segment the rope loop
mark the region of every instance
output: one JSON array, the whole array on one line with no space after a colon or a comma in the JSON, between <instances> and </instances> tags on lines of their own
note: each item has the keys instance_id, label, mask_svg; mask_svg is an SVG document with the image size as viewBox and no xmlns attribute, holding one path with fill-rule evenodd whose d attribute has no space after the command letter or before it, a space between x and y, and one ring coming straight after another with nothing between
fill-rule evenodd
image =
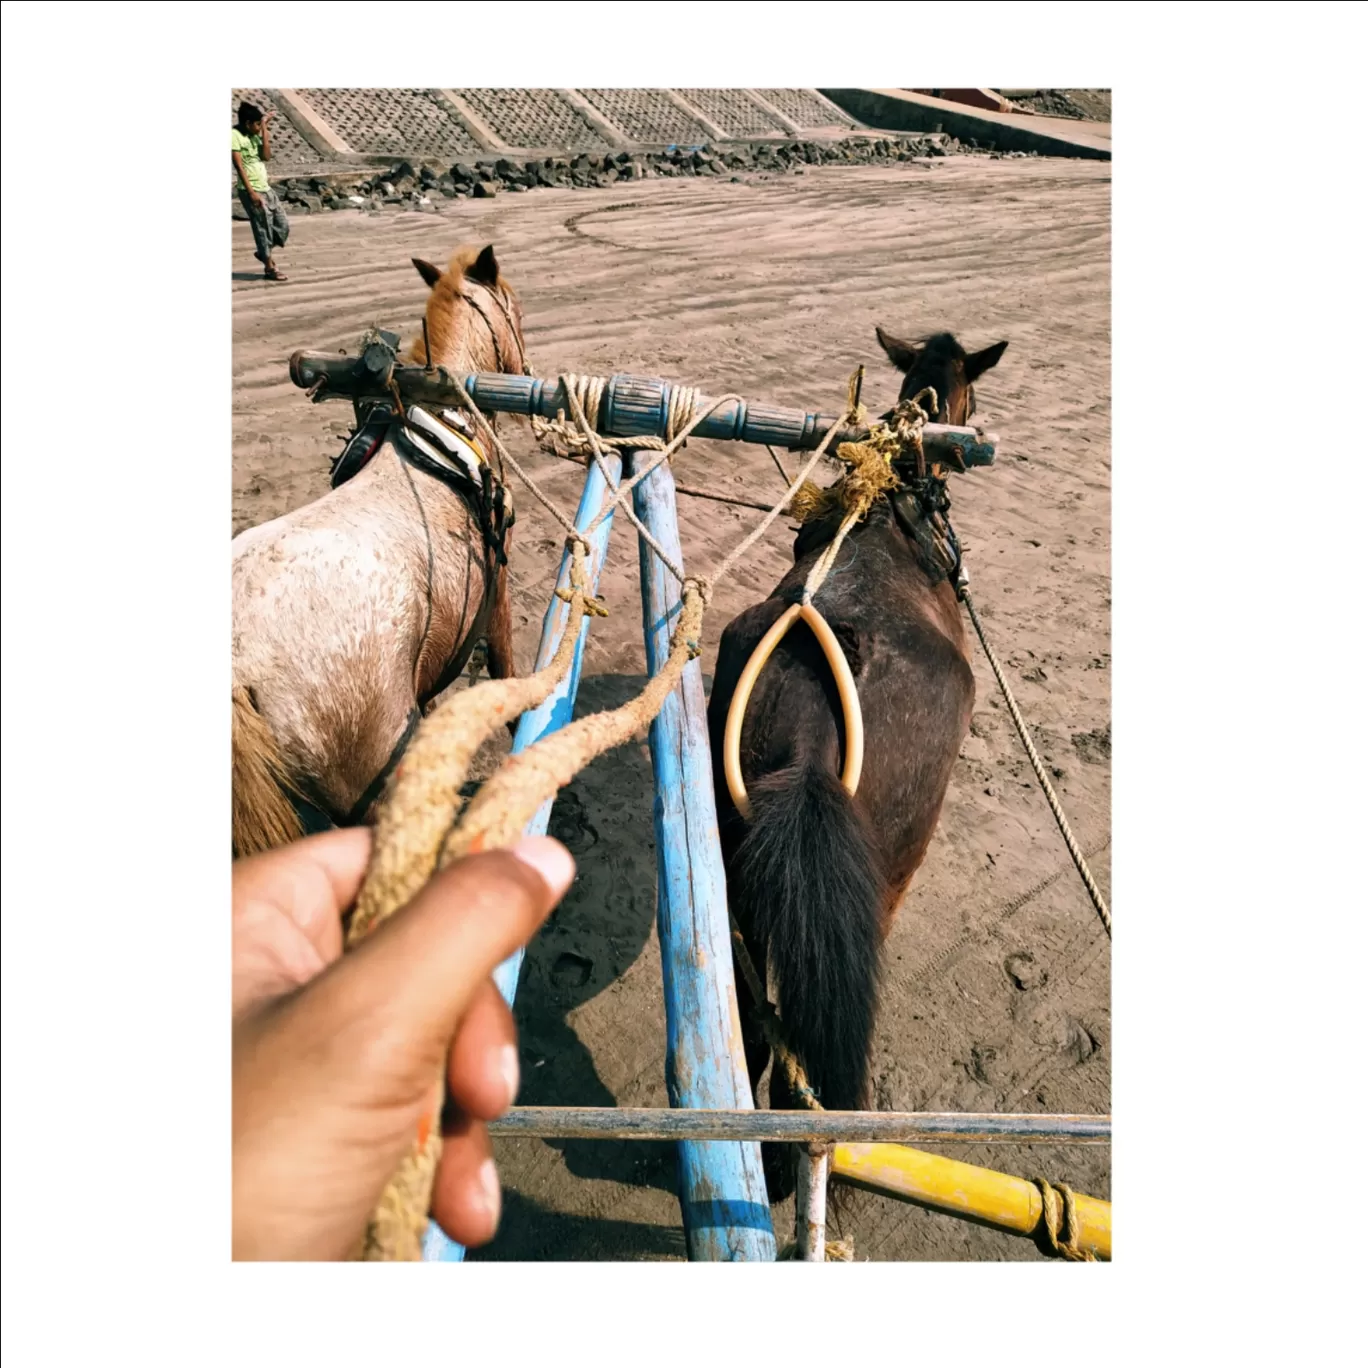
<instances>
[{"instance_id":1,"label":"rope loop","mask_svg":"<svg viewBox=\"0 0 1368 1368\"><path fill-rule=\"evenodd\" d=\"M1078 1242L1081 1231L1074 1192L1066 1185L1050 1183L1047 1179L1037 1177L1034 1181L1041 1193L1042 1203L1041 1223L1038 1229L1045 1250L1056 1257L1079 1262L1097 1262L1096 1257L1091 1251L1083 1249Z\"/></svg>"},{"instance_id":2,"label":"rope loop","mask_svg":"<svg viewBox=\"0 0 1368 1368\"><path fill-rule=\"evenodd\" d=\"M710 606L713 595L713 587L709 580L703 577L695 576L689 576L683 581L682 594L694 593L698 595L704 607Z\"/></svg>"}]
</instances>

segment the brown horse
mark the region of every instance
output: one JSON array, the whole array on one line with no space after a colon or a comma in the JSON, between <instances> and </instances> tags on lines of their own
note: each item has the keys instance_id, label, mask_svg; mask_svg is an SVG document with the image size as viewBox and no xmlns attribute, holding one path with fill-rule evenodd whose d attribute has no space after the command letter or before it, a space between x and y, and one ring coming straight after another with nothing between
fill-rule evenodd
<instances>
[{"instance_id":1,"label":"brown horse","mask_svg":"<svg viewBox=\"0 0 1368 1368\"><path fill-rule=\"evenodd\" d=\"M364 821L427 703L446 685L477 632L487 640L490 674L499 679L515 674L506 572L487 553L482 526L469 498L403 456L388 437L354 476L304 508L242 533L233 540L233 848L239 856L270 848L318 827ZM417 258L413 263L430 289L425 318L432 362L454 372L526 369L520 307L490 248L458 250L445 271ZM424 362L428 353L421 340L409 346L408 360Z\"/></svg>"},{"instance_id":2,"label":"brown horse","mask_svg":"<svg viewBox=\"0 0 1368 1368\"><path fill-rule=\"evenodd\" d=\"M809 569L836 533L842 512L805 524L795 542L795 565L767 600L738 615L722 636L708 714L730 904L756 966L769 972L787 1035L821 1103L829 1109L866 1108L880 952L903 894L926 852L974 706L974 679L955 589L944 574L927 567L888 499L881 498L843 544L832 572L813 600L841 642L856 681L865 727L865 766L854 798L840 783L843 759L842 712L830 668L811 630L801 623L785 637L756 682L741 735L741 766L753 812L744 820L731 801L723 772L722 744L727 712L740 675L757 644L789 604L800 601ZM965 425L974 411L973 382L1001 358L1005 341L970 356L949 333L908 344L878 331L879 342L903 375L901 400L933 386L939 402L934 421ZM736 979L753 1088L770 1057L740 974ZM780 1069L774 1069L769 1090L776 1110L796 1105Z\"/></svg>"}]
</instances>

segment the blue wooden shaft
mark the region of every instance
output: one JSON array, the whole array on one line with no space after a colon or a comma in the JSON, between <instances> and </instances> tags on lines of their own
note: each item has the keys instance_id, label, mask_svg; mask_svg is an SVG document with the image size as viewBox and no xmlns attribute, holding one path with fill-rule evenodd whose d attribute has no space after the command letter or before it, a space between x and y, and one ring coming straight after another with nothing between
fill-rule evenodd
<instances>
[{"instance_id":1,"label":"blue wooden shaft","mask_svg":"<svg viewBox=\"0 0 1368 1368\"><path fill-rule=\"evenodd\" d=\"M658 868L658 930L661 949L667 1033L666 1082L672 1107L752 1109L732 967L725 880L717 822L701 668L694 659L650 726L649 737L655 780L654 822ZM776 1249L758 1142L689 1141L678 1144L679 1195L689 1254L692 1260L774 1260ZM647 666L652 677L664 666L680 601L680 587L645 543L639 543ZM664 464L632 491L636 514L676 564L682 564L672 472Z\"/></svg>"},{"instance_id":2,"label":"blue wooden shaft","mask_svg":"<svg viewBox=\"0 0 1368 1368\"><path fill-rule=\"evenodd\" d=\"M539 707L522 715L511 750L521 752L549 733L559 730L572 720L591 617L582 617L572 664L567 675ZM539 670L549 664L560 642L570 608L568 603L553 595L546 613L534 668ZM583 532L599 513L609 489L597 465L589 468L574 523ZM601 571L605 562L613 519L611 511L587 541L589 547L588 568L591 592L596 594ZM424 1261L463 1261L465 1248L450 1240L435 1222L430 1222L423 1250ZM524 951L518 950L495 970L494 982L511 1007L514 1001ZM528 834L545 835L553 803L548 799L525 827ZM614 452L604 457L604 464L615 484L621 475L621 458ZM570 556L568 548L563 556L556 587L569 588Z\"/></svg>"}]
</instances>

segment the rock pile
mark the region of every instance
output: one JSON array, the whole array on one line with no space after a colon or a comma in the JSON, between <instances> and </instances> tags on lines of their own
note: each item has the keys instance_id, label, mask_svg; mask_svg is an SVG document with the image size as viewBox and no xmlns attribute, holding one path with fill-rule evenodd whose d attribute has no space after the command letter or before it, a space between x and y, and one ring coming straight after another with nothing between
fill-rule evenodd
<instances>
[{"instance_id":1,"label":"rock pile","mask_svg":"<svg viewBox=\"0 0 1368 1368\"><path fill-rule=\"evenodd\" d=\"M383 171L357 169L325 176L284 178L274 185L280 197L296 211L315 212L337 209L397 206L434 211L440 198L487 198L499 193L523 193L542 187L588 189L650 178L716 176L740 180L747 177L802 173L808 166L835 164L886 164L986 151L943 134L909 134L892 137L856 137L828 143L804 141L674 147L661 151L573 155L520 161L503 158L458 163L446 168L400 162ZM234 197L234 216L245 216ZM992 156L1023 156L1028 154L991 152Z\"/></svg>"}]
</instances>

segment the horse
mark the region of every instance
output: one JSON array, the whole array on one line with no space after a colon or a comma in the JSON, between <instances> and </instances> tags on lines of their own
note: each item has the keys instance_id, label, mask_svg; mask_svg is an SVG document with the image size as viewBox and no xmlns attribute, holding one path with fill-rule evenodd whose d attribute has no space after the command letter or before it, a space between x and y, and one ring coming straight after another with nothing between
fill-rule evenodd
<instances>
[{"instance_id":1,"label":"horse","mask_svg":"<svg viewBox=\"0 0 1368 1368\"><path fill-rule=\"evenodd\" d=\"M956 590L946 574L926 565L890 498L882 495L840 548L835 566L813 600L842 645L856 683L865 729L864 768L854 797L841 783L844 739L842 713L832 673L812 631L801 621L784 637L757 680L742 727L740 759L752 815L744 819L731 799L722 762L727 713L742 671L762 638L789 605L799 602L812 564L835 537L842 510L803 525L794 544L795 564L766 600L741 612L722 633L708 712L720 830L730 905L743 941L763 980L767 966L787 1043L801 1062L814 1094L826 1109L866 1109L881 952L901 900L929 845L971 715L976 690ZM969 355L948 332L907 343L878 328L877 338L892 364L903 373L899 402L935 388L934 422L964 425L975 412L974 382L1001 358L1006 341ZM743 976L736 976L750 1084L755 1090L770 1056ZM770 1080L770 1105L777 1110L796 1105L784 1071L776 1064ZM772 1191L787 1186L767 1145L766 1168Z\"/></svg>"},{"instance_id":2,"label":"horse","mask_svg":"<svg viewBox=\"0 0 1368 1368\"><path fill-rule=\"evenodd\" d=\"M515 675L505 555L491 555L486 528L469 496L439 477L441 471L406 458L391 429L357 472L309 505L239 534L233 541L232 730L232 825L235 856L257 853L316 830L365 822L427 705L457 676L481 635L486 640L489 674L496 679ZM405 361L443 366L450 371L526 371L521 308L490 247L458 249L445 270L417 257L412 262L428 288L425 335L405 349Z\"/></svg>"}]
</instances>

